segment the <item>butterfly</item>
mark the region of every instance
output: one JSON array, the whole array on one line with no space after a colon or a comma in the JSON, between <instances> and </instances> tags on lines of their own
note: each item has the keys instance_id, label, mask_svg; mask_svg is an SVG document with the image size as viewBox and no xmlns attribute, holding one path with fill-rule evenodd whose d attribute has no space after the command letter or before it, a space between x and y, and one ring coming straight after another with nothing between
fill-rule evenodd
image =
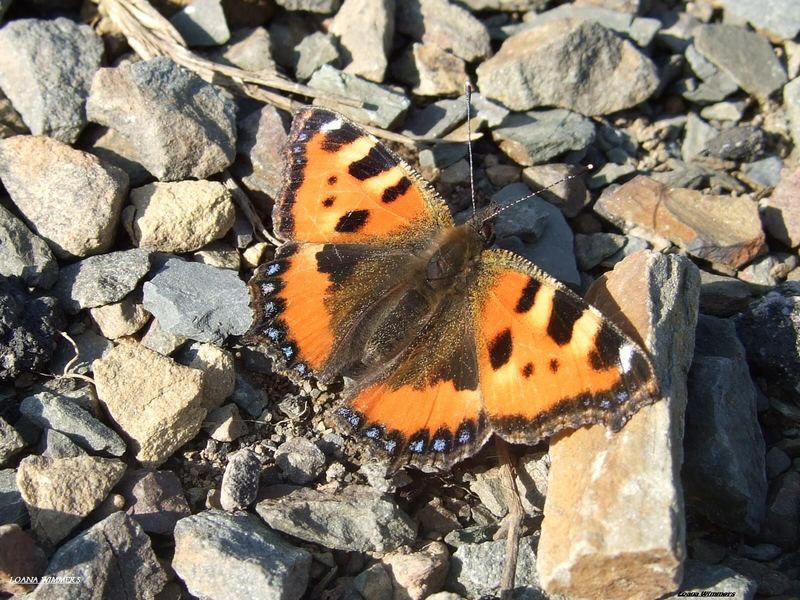
<instances>
[{"instance_id":1,"label":"butterfly","mask_svg":"<svg viewBox=\"0 0 800 600\"><path fill-rule=\"evenodd\" d=\"M375 138L334 111L309 107L296 113L285 150L284 184L273 209L274 231L285 243L277 249L274 260L258 266L249 284L255 318L244 342L261 347L274 359L276 369L298 382L311 377L327 383L342 375L346 383L335 416L342 425L373 442L396 465L409 464L428 470L444 470L480 449L493 433L511 443L535 444L561 430L601 422L618 431L639 408L658 399L658 390L650 357L620 329L567 288L518 255L491 247L482 212L457 227L443 199L418 173Z\"/></svg>"}]
</instances>

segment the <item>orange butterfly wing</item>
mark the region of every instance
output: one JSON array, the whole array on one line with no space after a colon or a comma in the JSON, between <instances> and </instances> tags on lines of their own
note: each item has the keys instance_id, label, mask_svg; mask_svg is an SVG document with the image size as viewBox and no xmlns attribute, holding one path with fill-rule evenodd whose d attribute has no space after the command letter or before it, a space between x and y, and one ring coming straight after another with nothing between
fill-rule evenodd
<instances>
[{"instance_id":1,"label":"orange butterfly wing","mask_svg":"<svg viewBox=\"0 0 800 600\"><path fill-rule=\"evenodd\" d=\"M478 357L483 404L494 431L507 441L534 444L562 429L579 427L588 423L603 422L616 431L642 406L654 402L659 395L652 365L646 353L617 327L579 297L521 257L505 251L491 250L482 254L482 271L477 285L476 322Z\"/></svg>"}]
</instances>

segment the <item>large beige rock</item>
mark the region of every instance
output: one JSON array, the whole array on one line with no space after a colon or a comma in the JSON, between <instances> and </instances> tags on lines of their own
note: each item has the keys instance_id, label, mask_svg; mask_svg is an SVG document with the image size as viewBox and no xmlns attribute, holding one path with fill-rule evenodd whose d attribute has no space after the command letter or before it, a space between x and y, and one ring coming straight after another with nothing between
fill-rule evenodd
<instances>
[{"instance_id":1,"label":"large beige rock","mask_svg":"<svg viewBox=\"0 0 800 600\"><path fill-rule=\"evenodd\" d=\"M31 518L31 528L35 537L45 549L52 549L63 539L93 510L101 503L111 489L121 478L126 468L125 463L120 460L83 455L65 458L50 458L42 456L29 456L21 461L17 470L16 483Z\"/></svg>"},{"instance_id":2,"label":"large beige rock","mask_svg":"<svg viewBox=\"0 0 800 600\"><path fill-rule=\"evenodd\" d=\"M765 199L762 203L764 225L771 235L790 247L800 246L800 203L798 199L800 195L800 168L792 170L788 169L783 170L780 181L769 198Z\"/></svg>"},{"instance_id":3,"label":"large beige rock","mask_svg":"<svg viewBox=\"0 0 800 600\"><path fill-rule=\"evenodd\" d=\"M593 286L588 299L637 339L641 340L652 356L661 387L662 400L639 411L624 428L615 434L598 424L560 436L550 444L551 469L538 554L538 571L543 587L549 594L561 594L574 598L596 598L628 600L656 598L677 589L681 582L685 549L685 519L680 476L684 411L687 399L686 377L692 358L699 297L699 274L695 266L684 257L642 251L625 259Z\"/></svg>"},{"instance_id":4,"label":"large beige rock","mask_svg":"<svg viewBox=\"0 0 800 600\"><path fill-rule=\"evenodd\" d=\"M180 365L132 340L124 340L103 358L92 363L98 397L121 430L129 439L137 460L149 468L158 466L198 433L206 415L204 400L203 372Z\"/></svg>"},{"instance_id":5,"label":"large beige rock","mask_svg":"<svg viewBox=\"0 0 800 600\"><path fill-rule=\"evenodd\" d=\"M235 211L230 192L220 182L204 181L182 181L178 182L159 182L132 189L130 195L131 204L122 211L122 222L132 241L136 246L153 248L167 252L189 252L197 250L209 243L224 236L233 225L235 218Z\"/></svg>"},{"instance_id":6,"label":"large beige rock","mask_svg":"<svg viewBox=\"0 0 800 600\"><path fill-rule=\"evenodd\" d=\"M17 136L0 141L0 179L29 227L46 241L59 259L71 259L104 252L112 245L124 198L128 188L128 177L122 170L104 163L94 156L51 138L40 136Z\"/></svg>"},{"instance_id":7,"label":"large beige rock","mask_svg":"<svg viewBox=\"0 0 800 600\"><path fill-rule=\"evenodd\" d=\"M193 342L184 349L177 358L182 364L202 372L204 379L204 405L208 411L218 408L224 401L233 394L236 376L233 355L226 350L214 344L209 343Z\"/></svg>"}]
</instances>

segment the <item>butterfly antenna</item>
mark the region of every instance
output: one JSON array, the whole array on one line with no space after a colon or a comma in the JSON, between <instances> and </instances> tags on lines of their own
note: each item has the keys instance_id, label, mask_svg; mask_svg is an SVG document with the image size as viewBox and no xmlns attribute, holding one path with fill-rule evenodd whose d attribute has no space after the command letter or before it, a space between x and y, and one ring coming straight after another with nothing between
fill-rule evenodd
<instances>
[{"instance_id":1,"label":"butterfly antenna","mask_svg":"<svg viewBox=\"0 0 800 600\"><path fill-rule=\"evenodd\" d=\"M471 101L472 89L471 85L468 81L465 86L466 90L466 113L467 117L468 149L469 173L470 188L471 194L471 199L473 215L477 213L474 183L473 156L472 148L471 127Z\"/></svg>"},{"instance_id":2,"label":"butterfly antenna","mask_svg":"<svg viewBox=\"0 0 800 600\"><path fill-rule=\"evenodd\" d=\"M481 219L481 224L492 219L502 212L526 200L539 195L539 194L552 188L562 183L583 175L588 172L593 170L593 164L588 164L575 173L566 176L536 191L522 197L510 203L499 208L488 215Z\"/></svg>"}]
</instances>

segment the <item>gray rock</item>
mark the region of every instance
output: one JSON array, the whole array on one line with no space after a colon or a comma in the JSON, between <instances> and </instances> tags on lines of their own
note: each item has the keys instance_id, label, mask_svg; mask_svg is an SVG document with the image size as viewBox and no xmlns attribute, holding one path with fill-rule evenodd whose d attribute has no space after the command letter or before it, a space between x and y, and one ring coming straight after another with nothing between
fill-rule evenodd
<instances>
[{"instance_id":1,"label":"gray rock","mask_svg":"<svg viewBox=\"0 0 800 600\"><path fill-rule=\"evenodd\" d=\"M2 469L0 472L0 525L13 524L17 524L21 526L25 526L29 519L27 510L16 483L16 471L13 469Z\"/></svg>"},{"instance_id":2,"label":"gray rock","mask_svg":"<svg viewBox=\"0 0 800 600\"><path fill-rule=\"evenodd\" d=\"M783 105L789 119L790 133L796 148L800 145L800 77L797 77L784 86L783 91Z\"/></svg>"},{"instance_id":3,"label":"gray rock","mask_svg":"<svg viewBox=\"0 0 800 600\"><path fill-rule=\"evenodd\" d=\"M447 587L466 597L475 598L497 594L500 583L505 557L505 540L460 545L451 557L451 566L449 571ZM538 537L528 536L520 539L518 547L518 554L515 581L515 598L524 598L530 600L544 600L548 597L541 588L537 574L536 561L536 549Z\"/></svg>"},{"instance_id":4,"label":"gray rock","mask_svg":"<svg viewBox=\"0 0 800 600\"><path fill-rule=\"evenodd\" d=\"M404 123L404 133L427 138L438 138L443 136L453 129L466 119L466 103L461 99L444 99L432 103L421 109L415 110Z\"/></svg>"},{"instance_id":5,"label":"gray rock","mask_svg":"<svg viewBox=\"0 0 800 600\"><path fill-rule=\"evenodd\" d=\"M46 392L42 392L26 398L20 403L20 412L41 427L54 430L65 434L72 440L89 451L118 457L123 455L126 449L125 443L115 432L92 415L68 399Z\"/></svg>"},{"instance_id":6,"label":"gray rock","mask_svg":"<svg viewBox=\"0 0 800 600\"><path fill-rule=\"evenodd\" d=\"M484 96L499 101L512 110L526 110L541 106L558 106L589 116L608 114L637 105L651 96L658 87L659 79L655 65L632 44L622 39L598 23L590 21L578 23L568 20L559 20L516 35L506 40L497 54L477 67L478 86Z\"/></svg>"},{"instance_id":7,"label":"gray rock","mask_svg":"<svg viewBox=\"0 0 800 600\"><path fill-rule=\"evenodd\" d=\"M31 232L26 225L5 208L0 205L0 275L8 277L20 277L27 285L42 288L49 288L56 280L58 273L58 265L50 249L43 239Z\"/></svg>"},{"instance_id":8,"label":"gray rock","mask_svg":"<svg viewBox=\"0 0 800 600\"><path fill-rule=\"evenodd\" d=\"M251 169L241 177L243 185L250 189L263 193L273 198L277 197L283 183L283 149L287 139L286 124L283 113L270 105L266 105L241 120L238 125L237 153L248 161ZM248 231L252 237L252 226Z\"/></svg>"},{"instance_id":9,"label":"gray rock","mask_svg":"<svg viewBox=\"0 0 800 600\"><path fill-rule=\"evenodd\" d=\"M694 357L688 380L689 400L687 405L684 444L685 457L682 473L687 503L705 517L727 529L751 535L757 533L764 517L767 488L765 465L765 444L757 417L755 389L750 377L743 347L736 336L735 327L732 322L701 314L698 322Z\"/></svg>"},{"instance_id":10,"label":"gray rock","mask_svg":"<svg viewBox=\"0 0 800 600\"><path fill-rule=\"evenodd\" d=\"M684 161L688 162L701 154L707 148L709 141L718 134L718 130L704 121L693 112L690 112L686 122L685 133L681 149L681 156Z\"/></svg>"},{"instance_id":11,"label":"gray rock","mask_svg":"<svg viewBox=\"0 0 800 600\"><path fill-rule=\"evenodd\" d=\"M697 83L690 80L679 82L678 88L686 99L694 103L705 104L722 100L739 89L737 82L723 70L719 69L691 44L686 48L685 56L693 72L700 78L701 82Z\"/></svg>"},{"instance_id":12,"label":"gray rock","mask_svg":"<svg viewBox=\"0 0 800 600\"><path fill-rule=\"evenodd\" d=\"M92 363L106 355L115 346L111 341L89 329L71 337L77 347L77 355L75 347L64 338L59 338L56 351L52 361L51 368L54 373L63 373L69 363L76 359L70 366L70 373L85 374L91 370Z\"/></svg>"},{"instance_id":13,"label":"gray rock","mask_svg":"<svg viewBox=\"0 0 800 600\"><path fill-rule=\"evenodd\" d=\"M298 54L295 70L296 78L301 81L307 81L320 66L327 64L335 67L339 67L339 51L332 35L321 32L314 32L304 38L295 49Z\"/></svg>"},{"instance_id":14,"label":"gray rock","mask_svg":"<svg viewBox=\"0 0 800 600\"><path fill-rule=\"evenodd\" d=\"M50 20L21 19L10 22L0 29L0 86L32 133L50 136L66 143L75 142L86 123L85 104L93 75L100 67L103 54L103 42L91 27L63 18Z\"/></svg>"},{"instance_id":15,"label":"gray rock","mask_svg":"<svg viewBox=\"0 0 800 600\"><path fill-rule=\"evenodd\" d=\"M741 315L735 318L737 333L746 350L748 362L754 375L761 377L769 392L778 397L800 400L800 290L791 284L787 284L752 303Z\"/></svg>"},{"instance_id":16,"label":"gray rock","mask_svg":"<svg viewBox=\"0 0 800 600\"><path fill-rule=\"evenodd\" d=\"M781 179L781 171L783 167L783 160L778 156L773 155L765 158L741 165L744 175L756 183L764 187L773 187L777 186Z\"/></svg>"},{"instance_id":17,"label":"gray rock","mask_svg":"<svg viewBox=\"0 0 800 600\"><path fill-rule=\"evenodd\" d=\"M724 561L724 565L743 576L751 580L753 584L749 589L756 588L758 596L780 596L786 593L792 586L793 582L784 574L771 565L766 564L737 556L728 556Z\"/></svg>"},{"instance_id":18,"label":"gray rock","mask_svg":"<svg viewBox=\"0 0 800 600\"><path fill-rule=\"evenodd\" d=\"M765 459L766 471L768 479L773 479L779 475L787 471L792 465L792 459L780 448L776 446L770 449L766 454Z\"/></svg>"},{"instance_id":19,"label":"gray rock","mask_svg":"<svg viewBox=\"0 0 800 600\"><path fill-rule=\"evenodd\" d=\"M257 454L248 448L244 448L230 455L223 476L220 491L220 503L223 509L230 511L243 510L255 501L258 491L262 464Z\"/></svg>"},{"instance_id":20,"label":"gray rock","mask_svg":"<svg viewBox=\"0 0 800 600\"><path fill-rule=\"evenodd\" d=\"M172 181L193 178L202 179L220 172L232 163L235 156L236 127L235 122L235 105L228 94L180 67L165 56L151 60L99 70L93 81L86 109L90 120L114 129L129 141L141 162L154 176L163 181Z\"/></svg>"},{"instance_id":21,"label":"gray rock","mask_svg":"<svg viewBox=\"0 0 800 600\"><path fill-rule=\"evenodd\" d=\"M237 67L244 70L259 72L265 71L269 73L277 72L277 66L272 57L272 41L268 31L262 27L244 27L231 33L229 42L222 47L209 52L209 57L216 62Z\"/></svg>"},{"instance_id":22,"label":"gray rock","mask_svg":"<svg viewBox=\"0 0 800 600\"><path fill-rule=\"evenodd\" d=\"M273 598L277 600L297 600L304 594L308 583L311 555L304 550L293 547L265 526L254 516L245 514L229 514L215 509L181 519L175 529L175 550L172 566L191 594L198 597L231 600L248 597L257 598Z\"/></svg>"},{"instance_id":23,"label":"gray rock","mask_svg":"<svg viewBox=\"0 0 800 600\"><path fill-rule=\"evenodd\" d=\"M710 565L690 558L685 565L684 578L679 592L664 597L665 600L697 595L715 595L716 593L733 594L735 598L743 600L753 600L757 589L754 581L723 565Z\"/></svg>"},{"instance_id":24,"label":"gray rock","mask_svg":"<svg viewBox=\"0 0 800 600\"><path fill-rule=\"evenodd\" d=\"M492 136L503 151L513 160L519 164L527 166L546 162L555 157L570 151L582 151L592 143L595 137L595 128L592 121L578 114L562 109L554 109L521 113L512 113L502 122L501 126L492 131Z\"/></svg>"},{"instance_id":25,"label":"gray rock","mask_svg":"<svg viewBox=\"0 0 800 600\"><path fill-rule=\"evenodd\" d=\"M800 539L800 531L798 524L800 520L800 473L791 470L773 482L769 501L763 526L758 536L760 540L777 545L787 551L795 550Z\"/></svg>"},{"instance_id":26,"label":"gray rock","mask_svg":"<svg viewBox=\"0 0 800 600\"><path fill-rule=\"evenodd\" d=\"M702 271L701 272L700 313L721 317L727 317L743 311L751 301L754 293L750 285L739 279Z\"/></svg>"},{"instance_id":27,"label":"gray rock","mask_svg":"<svg viewBox=\"0 0 800 600\"><path fill-rule=\"evenodd\" d=\"M230 335L241 335L249 328L252 321L252 314L249 304L249 294L243 281L233 271L173 258L168 260L164 266L151 281L145 283L143 302L146 309L157 318L162 329L198 341L220 344Z\"/></svg>"},{"instance_id":28,"label":"gray rock","mask_svg":"<svg viewBox=\"0 0 800 600\"><path fill-rule=\"evenodd\" d=\"M135 289L139 282L150 270L150 251L145 249L130 249L87 258L62 268L57 282L52 291L67 311L74 314L83 309L96 307L118 302Z\"/></svg>"},{"instance_id":29,"label":"gray rock","mask_svg":"<svg viewBox=\"0 0 800 600\"><path fill-rule=\"evenodd\" d=\"M752 560L756 560L762 562L768 562L779 558L783 552L782 552L781 548L773 544L768 544L762 543L752 546L745 544L740 544L736 551L739 555Z\"/></svg>"},{"instance_id":30,"label":"gray rock","mask_svg":"<svg viewBox=\"0 0 800 600\"><path fill-rule=\"evenodd\" d=\"M575 234L575 254L578 267L583 271L587 271L602 263L607 258L613 255L623 248L627 244L627 239L624 235L609 233L597 233L588 235L580 234Z\"/></svg>"},{"instance_id":31,"label":"gray rock","mask_svg":"<svg viewBox=\"0 0 800 600\"><path fill-rule=\"evenodd\" d=\"M124 171L103 163L95 156L72 148L52 138L20 135L0 141L0 178L27 225L36 233L47 241L57 257L64 259L72 259L106 251L113 243L120 212L128 189L128 179Z\"/></svg>"},{"instance_id":32,"label":"gray rock","mask_svg":"<svg viewBox=\"0 0 800 600\"><path fill-rule=\"evenodd\" d=\"M302 437L293 437L280 445L275 452L275 462L291 483L302 485L312 482L320 476L325 469L325 457L321 450L312 442Z\"/></svg>"},{"instance_id":33,"label":"gray rock","mask_svg":"<svg viewBox=\"0 0 800 600\"><path fill-rule=\"evenodd\" d=\"M410 101L406 96L390 88L379 85L341 71L327 64L320 67L313 75L307 84L311 87L328 93L363 101L365 105L361 108L342 105L331 106L347 117L357 122L388 129L400 121L410 107ZM325 105L324 99L318 98L314 100L315 105Z\"/></svg>"},{"instance_id":34,"label":"gray rock","mask_svg":"<svg viewBox=\"0 0 800 600\"><path fill-rule=\"evenodd\" d=\"M700 111L700 116L707 120L728 121L737 122L741 120L747 105L744 101L724 101L712 104L705 107Z\"/></svg>"},{"instance_id":35,"label":"gray rock","mask_svg":"<svg viewBox=\"0 0 800 600\"><path fill-rule=\"evenodd\" d=\"M764 99L783 86L787 80L786 73L775 55L769 42L764 38L743 28L730 25L705 25L695 29L695 46L709 60L733 78L744 90L760 99Z\"/></svg>"},{"instance_id":36,"label":"gray rock","mask_svg":"<svg viewBox=\"0 0 800 600\"><path fill-rule=\"evenodd\" d=\"M126 513L141 526L145 532L172 536L176 524L179 520L190 515L191 511L184 495L181 483L177 476L171 471L160 471L139 470L126 473L119 487L125 501Z\"/></svg>"},{"instance_id":37,"label":"gray rock","mask_svg":"<svg viewBox=\"0 0 800 600\"><path fill-rule=\"evenodd\" d=\"M466 10L445 0L402 0L397 3L396 27L399 32L409 36L413 39L425 43L431 43L469 62L489 57L491 50L489 34L485 26Z\"/></svg>"},{"instance_id":38,"label":"gray rock","mask_svg":"<svg viewBox=\"0 0 800 600\"><path fill-rule=\"evenodd\" d=\"M43 436L40 441L38 454L51 458L64 458L75 457L87 454L85 451L68 437L60 432L53 429L46 429Z\"/></svg>"},{"instance_id":39,"label":"gray rock","mask_svg":"<svg viewBox=\"0 0 800 600\"><path fill-rule=\"evenodd\" d=\"M747 20L755 29L763 29L771 35L783 40L790 41L797 37L800 32L800 14L797 9L797 4L791 0L721 0L720 4L725 10L726 15L733 15L738 18Z\"/></svg>"},{"instance_id":40,"label":"gray rock","mask_svg":"<svg viewBox=\"0 0 800 600\"><path fill-rule=\"evenodd\" d=\"M247 379L244 375L237 372L234 391L231 397L232 401L247 414L254 418L258 418L266 408L268 401L265 391L260 387L256 386Z\"/></svg>"},{"instance_id":41,"label":"gray rock","mask_svg":"<svg viewBox=\"0 0 800 600\"><path fill-rule=\"evenodd\" d=\"M153 598L161 591L167 581L167 577L152 549L150 539L135 521L122 512L116 512L64 544L51 558L44 576L77 578L83 582L92 582L92 593L87 591L76 595L76 591L85 588L68 585L41 585L28 596L32 599L68 599L99 596L109 598Z\"/></svg>"},{"instance_id":42,"label":"gray rock","mask_svg":"<svg viewBox=\"0 0 800 600\"><path fill-rule=\"evenodd\" d=\"M580 174L580 169L574 165L563 163L553 163L529 167L523 170L522 179L540 197L559 207L567 218L572 218L578 215L591 201L591 197Z\"/></svg>"},{"instance_id":43,"label":"gray rock","mask_svg":"<svg viewBox=\"0 0 800 600\"><path fill-rule=\"evenodd\" d=\"M520 254L557 279L569 285L579 286L580 279L575 260L572 231L559 208L541 198L533 197L514 205L500 213L495 220L495 232L497 240L497 246ZM517 183L505 187L492 197L492 202L499 207L512 203L529 194L530 190L525 184Z\"/></svg>"},{"instance_id":44,"label":"gray rock","mask_svg":"<svg viewBox=\"0 0 800 600\"><path fill-rule=\"evenodd\" d=\"M101 159L105 163L113 166L125 172L129 178L130 187L137 187L153 181L154 177L139 161L136 150L129 141L115 130L93 124L82 137L82 141L87 151Z\"/></svg>"},{"instance_id":45,"label":"gray rock","mask_svg":"<svg viewBox=\"0 0 800 600\"><path fill-rule=\"evenodd\" d=\"M176 335L163 329L160 325L157 319L153 319L150 325L141 340L141 343L146 347L167 357L182 346L188 340L185 337Z\"/></svg>"},{"instance_id":46,"label":"gray rock","mask_svg":"<svg viewBox=\"0 0 800 600\"><path fill-rule=\"evenodd\" d=\"M466 64L464 60L432 43L423 44L414 42L391 64L391 71L394 78L410 87L412 93L418 96L458 96L462 95L469 80L466 69Z\"/></svg>"},{"instance_id":47,"label":"gray rock","mask_svg":"<svg viewBox=\"0 0 800 600\"><path fill-rule=\"evenodd\" d=\"M393 501L368 487L352 485L333 493L289 486L273 486L262 491L266 499L256 505L256 512L273 528L298 538L330 548L362 552L386 552L415 541L415 524Z\"/></svg>"},{"instance_id":48,"label":"gray rock","mask_svg":"<svg viewBox=\"0 0 800 600\"><path fill-rule=\"evenodd\" d=\"M743 127L734 127L722 130L718 135L708 141L706 148L708 154L721 159L743 162L750 162L760 157L764 150L766 143L766 135L761 128L749 126Z\"/></svg>"},{"instance_id":49,"label":"gray rock","mask_svg":"<svg viewBox=\"0 0 800 600\"><path fill-rule=\"evenodd\" d=\"M345 0L331 23L329 31L339 39L345 65L345 72L363 77L371 81L379 82L383 81L388 62L387 58L392 49L394 30L395 0Z\"/></svg>"},{"instance_id":50,"label":"gray rock","mask_svg":"<svg viewBox=\"0 0 800 600\"><path fill-rule=\"evenodd\" d=\"M56 300L50 297L37 297L32 295L15 279L0 277L0 380L15 378L24 372L41 372L46 370L52 356L55 344L54 336L61 325L60 313L56 309Z\"/></svg>"},{"instance_id":51,"label":"gray rock","mask_svg":"<svg viewBox=\"0 0 800 600\"><path fill-rule=\"evenodd\" d=\"M170 18L170 22L178 31L188 46L192 47L201 46L217 46L223 44L229 40L230 34L220 0L193 0L190 4L184 7Z\"/></svg>"},{"instance_id":52,"label":"gray rock","mask_svg":"<svg viewBox=\"0 0 800 600\"><path fill-rule=\"evenodd\" d=\"M22 436L13 426L0 416L0 465L4 464L15 454L27 446L27 444Z\"/></svg>"},{"instance_id":53,"label":"gray rock","mask_svg":"<svg viewBox=\"0 0 800 600\"><path fill-rule=\"evenodd\" d=\"M340 6L341 0L276 0L276 4L283 7L288 11L301 11L325 14L330 14L337 11Z\"/></svg>"}]
</instances>

